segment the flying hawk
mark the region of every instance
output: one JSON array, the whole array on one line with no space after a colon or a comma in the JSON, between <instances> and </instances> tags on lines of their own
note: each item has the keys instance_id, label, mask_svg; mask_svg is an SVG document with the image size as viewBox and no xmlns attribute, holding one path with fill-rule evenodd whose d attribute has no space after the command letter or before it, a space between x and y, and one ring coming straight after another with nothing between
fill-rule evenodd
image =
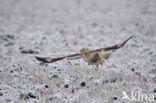
<instances>
[{"instance_id":1,"label":"flying hawk","mask_svg":"<svg viewBox=\"0 0 156 103\"><path fill-rule=\"evenodd\" d=\"M97 69L99 64L102 65L103 65L103 59L108 59L111 54L111 53L100 54L100 52L108 51L111 50L118 49L124 45L128 40L132 38L132 36L129 37L129 38L122 42L112 46L98 49L94 50L90 50L86 48L81 49L80 52L81 53L69 55L61 57L56 58L46 57L36 57L36 59L42 62L48 63L52 63L57 61L65 59L70 60L83 58L83 60L87 62L89 66L90 65L96 65Z\"/></svg>"}]
</instances>

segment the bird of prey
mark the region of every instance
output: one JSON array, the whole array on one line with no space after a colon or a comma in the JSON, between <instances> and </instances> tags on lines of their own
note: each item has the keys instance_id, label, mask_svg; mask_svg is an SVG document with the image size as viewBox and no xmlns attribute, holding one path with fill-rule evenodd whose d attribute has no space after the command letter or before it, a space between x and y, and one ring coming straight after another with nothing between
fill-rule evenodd
<instances>
[{"instance_id":1,"label":"bird of prey","mask_svg":"<svg viewBox=\"0 0 156 103\"><path fill-rule=\"evenodd\" d=\"M111 53L100 54L100 52L102 52L112 50L118 49L124 45L128 40L132 38L132 36L129 37L129 38L122 42L112 46L107 47L94 50L90 50L86 48L82 48L80 51L80 53L69 55L61 57L56 58L46 57L36 57L36 59L42 62L47 63L51 63L61 60L65 59L70 60L83 58L83 60L87 62L89 66L90 65L96 65L97 69L99 65L103 65L103 61L104 63L103 59L108 59L111 54Z\"/></svg>"}]
</instances>

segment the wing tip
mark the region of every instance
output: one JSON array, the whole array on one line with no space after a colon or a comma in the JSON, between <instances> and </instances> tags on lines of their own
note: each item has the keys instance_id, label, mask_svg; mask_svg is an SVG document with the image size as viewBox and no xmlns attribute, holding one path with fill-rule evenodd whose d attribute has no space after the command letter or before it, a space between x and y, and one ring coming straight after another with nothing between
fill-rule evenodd
<instances>
[{"instance_id":1,"label":"wing tip","mask_svg":"<svg viewBox=\"0 0 156 103\"><path fill-rule=\"evenodd\" d=\"M135 36L130 36L130 37L125 40L125 41L118 45L118 48L122 47L125 43L126 45L126 41L127 42L132 38Z\"/></svg>"},{"instance_id":2,"label":"wing tip","mask_svg":"<svg viewBox=\"0 0 156 103\"><path fill-rule=\"evenodd\" d=\"M44 57L40 57L36 56L35 58L39 61L47 63L51 63L51 59L46 58Z\"/></svg>"},{"instance_id":3,"label":"wing tip","mask_svg":"<svg viewBox=\"0 0 156 103\"><path fill-rule=\"evenodd\" d=\"M44 59L41 57L35 56L36 59L40 61Z\"/></svg>"}]
</instances>

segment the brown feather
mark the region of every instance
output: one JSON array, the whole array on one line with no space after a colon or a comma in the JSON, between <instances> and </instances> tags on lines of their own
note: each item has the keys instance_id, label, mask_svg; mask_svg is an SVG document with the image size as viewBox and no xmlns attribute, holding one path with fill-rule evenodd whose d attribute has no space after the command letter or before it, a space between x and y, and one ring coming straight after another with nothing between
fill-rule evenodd
<instances>
[{"instance_id":1,"label":"brown feather","mask_svg":"<svg viewBox=\"0 0 156 103\"><path fill-rule=\"evenodd\" d=\"M74 54L70 55L62 57L55 58L47 57L48 58L44 57L36 57L37 60L47 63L51 63L61 60L66 59L70 60L74 59L78 59L82 58L82 54ZM128 40L132 38L132 36L130 37L123 42L121 43L119 43L115 45L109 47L103 48L98 49L90 51L89 52L89 53L93 54L91 53L95 54L94 53L106 51L111 50L118 49L124 45ZM106 59L110 56L108 54L107 57L102 57Z\"/></svg>"}]
</instances>

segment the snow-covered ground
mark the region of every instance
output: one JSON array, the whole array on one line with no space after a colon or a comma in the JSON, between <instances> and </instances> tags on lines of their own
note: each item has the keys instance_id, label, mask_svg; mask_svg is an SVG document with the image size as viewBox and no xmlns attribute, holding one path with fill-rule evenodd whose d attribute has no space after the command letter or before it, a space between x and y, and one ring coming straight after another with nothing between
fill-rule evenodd
<instances>
[{"instance_id":1,"label":"snow-covered ground","mask_svg":"<svg viewBox=\"0 0 156 103\"><path fill-rule=\"evenodd\" d=\"M156 99L156 0L0 0L0 103L137 103L137 101L132 101L131 95L132 91L142 94L155 94L155 101ZM127 42L125 46L115 51L111 51L112 53L111 57L106 61L104 66L100 66L98 71L95 66L89 66L82 59L69 61L70 60L65 60L49 64L42 63L36 60L34 56L44 56L57 57L75 53L78 53L81 48L85 47L91 49L95 49L113 45L126 39L131 35L135 37ZM121 99L124 91L130 98L130 100ZM151 103L145 100L139 103ZM156 101L150 102L155 103Z\"/></svg>"}]
</instances>

